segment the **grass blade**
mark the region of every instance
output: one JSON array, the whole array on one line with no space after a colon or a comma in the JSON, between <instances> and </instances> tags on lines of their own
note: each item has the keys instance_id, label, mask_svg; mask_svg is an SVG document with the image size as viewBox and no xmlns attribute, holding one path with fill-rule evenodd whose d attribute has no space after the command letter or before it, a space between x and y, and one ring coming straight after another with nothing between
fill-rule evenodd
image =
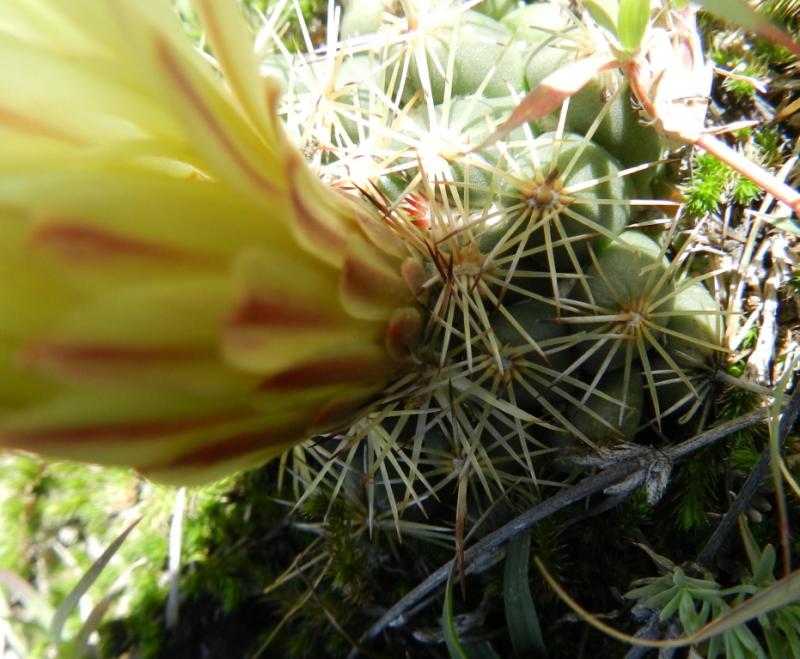
<instances>
[{"instance_id":1,"label":"grass blade","mask_svg":"<svg viewBox=\"0 0 800 659\"><path fill-rule=\"evenodd\" d=\"M85 657L89 656L89 640L93 632L97 630L114 601L123 593L122 589L118 589L111 592L102 599L92 610L71 643L73 654L75 658Z\"/></svg>"},{"instance_id":2,"label":"grass blade","mask_svg":"<svg viewBox=\"0 0 800 659\"><path fill-rule=\"evenodd\" d=\"M530 531L516 535L509 541L506 552L503 590L506 619L515 657L545 657L547 653L538 617L529 587L528 572L530 553Z\"/></svg>"},{"instance_id":3,"label":"grass blade","mask_svg":"<svg viewBox=\"0 0 800 659\"><path fill-rule=\"evenodd\" d=\"M51 635L56 646L60 643L62 630L67 618L80 599L97 579L105 567L121 546L129 534L142 519L137 519L124 530L93 564L55 611L50 627Z\"/></svg>"},{"instance_id":4,"label":"grass blade","mask_svg":"<svg viewBox=\"0 0 800 659\"><path fill-rule=\"evenodd\" d=\"M442 628L445 641L451 659L469 659L459 640L457 631L453 615L453 578L456 570L452 569L449 574L445 588L445 595L442 614Z\"/></svg>"}]
</instances>

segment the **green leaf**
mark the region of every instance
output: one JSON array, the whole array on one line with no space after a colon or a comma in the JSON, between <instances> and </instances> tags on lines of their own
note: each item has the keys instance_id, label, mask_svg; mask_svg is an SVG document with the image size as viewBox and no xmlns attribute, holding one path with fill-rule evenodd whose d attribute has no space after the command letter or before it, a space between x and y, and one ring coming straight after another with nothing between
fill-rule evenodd
<instances>
[{"instance_id":1,"label":"green leaf","mask_svg":"<svg viewBox=\"0 0 800 659\"><path fill-rule=\"evenodd\" d=\"M715 659L719 656L722 637L717 636L711 639L710 639L707 652L707 659Z\"/></svg>"},{"instance_id":2,"label":"green leaf","mask_svg":"<svg viewBox=\"0 0 800 659\"><path fill-rule=\"evenodd\" d=\"M469 659L459 640L453 616L453 580L456 569L454 560L453 568L450 570L445 589L445 595L441 621L443 633L448 652L451 659Z\"/></svg>"},{"instance_id":3,"label":"green leaf","mask_svg":"<svg viewBox=\"0 0 800 659\"><path fill-rule=\"evenodd\" d=\"M547 656L547 652L544 642L538 617L529 587L528 571L530 555L530 531L515 536L509 541L506 552L503 590L506 619L515 657Z\"/></svg>"},{"instance_id":4,"label":"green leaf","mask_svg":"<svg viewBox=\"0 0 800 659\"><path fill-rule=\"evenodd\" d=\"M631 52L638 50L648 25L650 17L650 0L620 0L617 23L618 37L621 44L626 51Z\"/></svg>"},{"instance_id":5,"label":"green leaf","mask_svg":"<svg viewBox=\"0 0 800 659\"><path fill-rule=\"evenodd\" d=\"M725 645L725 656L729 659L747 659L742 646L738 638L732 630L731 632L725 633L723 637Z\"/></svg>"},{"instance_id":6,"label":"green leaf","mask_svg":"<svg viewBox=\"0 0 800 659\"><path fill-rule=\"evenodd\" d=\"M692 643L700 643L718 634L725 634L726 642L728 637L727 633L736 627L753 619L779 609L800 599L800 570L797 570L764 589L738 606L728 611L707 625L690 639Z\"/></svg>"},{"instance_id":7,"label":"green leaf","mask_svg":"<svg viewBox=\"0 0 800 659\"><path fill-rule=\"evenodd\" d=\"M791 649L791 656L796 657L800 656L800 635L796 626L788 626L784 625L781 628L784 633L789 646Z\"/></svg>"},{"instance_id":8,"label":"green leaf","mask_svg":"<svg viewBox=\"0 0 800 659\"><path fill-rule=\"evenodd\" d=\"M755 573L762 553L744 517L745 516L741 516L738 521L739 525L740 533L750 564L752 573Z\"/></svg>"},{"instance_id":9,"label":"green leaf","mask_svg":"<svg viewBox=\"0 0 800 659\"><path fill-rule=\"evenodd\" d=\"M772 657L786 656L788 649L779 634L773 629L764 626L762 622L762 627L769 655Z\"/></svg>"},{"instance_id":10,"label":"green leaf","mask_svg":"<svg viewBox=\"0 0 800 659\"><path fill-rule=\"evenodd\" d=\"M679 586L674 585L649 598L645 603L649 608L655 608L660 609L667 605L671 600L679 595L680 590Z\"/></svg>"},{"instance_id":11,"label":"green leaf","mask_svg":"<svg viewBox=\"0 0 800 659\"><path fill-rule=\"evenodd\" d=\"M690 634L696 632L702 625L700 622L693 599L688 591L684 591L680 597L678 611L678 616L685 633Z\"/></svg>"},{"instance_id":12,"label":"green leaf","mask_svg":"<svg viewBox=\"0 0 800 659\"><path fill-rule=\"evenodd\" d=\"M753 576L754 583L757 585L767 582L773 578L776 559L776 553L773 545L768 544L765 548L755 568Z\"/></svg>"},{"instance_id":13,"label":"green leaf","mask_svg":"<svg viewBox=\"0 0 800 659\"><path fill-rule=\"evenodd\" d=\"M650 598L664 591L671 586L661 579L660 579L652 583L631 590L623 594L625 598L634 600Z\"/></svg>"},{"instance_id":14,"label":"green leaf","mask_svg":"<svg viewBox=\"0 0 800 659\"><path fill-rule=\"evenodd\" d=\"M685 591L678 591L673 598L664 605L659 614L659 620L664 622L670 619L678 610L685 594Z\"/></svg>"},{"instance_id":15,"label":"green leaf","mask_svg":"<svg viewBox=\"0 0 800 659\"><path fill-rule=\"evenodd\" d=\"M744 624L739 624L731 630L737 637L746 650L749 657L760 659L767 659L763 649L751 630Z\"/></svg>"},{"instance_id":16,"label":"green leaf","mask_svg":"<svg viewBox=\"0 0 800 659\"><path fill-rule=\"evenodd\" d=\"M616 18L619 12L619 0L584 0L584 4L592 17L599 25L607 30L616 37L617 34Z\"/></svg>"}]
</instances>

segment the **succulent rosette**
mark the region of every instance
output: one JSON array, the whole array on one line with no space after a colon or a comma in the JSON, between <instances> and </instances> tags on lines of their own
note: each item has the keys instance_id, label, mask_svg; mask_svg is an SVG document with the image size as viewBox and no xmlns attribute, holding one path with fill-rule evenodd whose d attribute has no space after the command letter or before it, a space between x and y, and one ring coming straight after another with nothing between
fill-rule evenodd
<instances>
[{"instance_id":1,"label":"succulent rosette","mask_svg":"<svg viewBox=\"0 0 800 659\"><path fill-rule=\"evenodd\" d=\"M402 274L415 266L402 242L372 216L373 209L322 184L287 139L276 116L278 85L259 75L248 29L237 4L228 0L195 0L212 56L194 50L168 3L158 0L14 0L0 4L0 295L0 445L53 457L132 466L162 481L197 483L264 461L304 438L345 425L403 368L421 322L412 291Z\"/></svg>"}]
</instances>

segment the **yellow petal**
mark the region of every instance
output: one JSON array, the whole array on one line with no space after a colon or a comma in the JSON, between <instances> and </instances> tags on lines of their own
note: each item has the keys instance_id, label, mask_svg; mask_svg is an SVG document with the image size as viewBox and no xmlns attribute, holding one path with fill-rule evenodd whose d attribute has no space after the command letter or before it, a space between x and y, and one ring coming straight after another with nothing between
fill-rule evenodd
<instances>
[{"instance_id":1,"label":"yellow petal","mask_svg":"<svg viewBox=\"0 0 800 659\"><path fill-rule=\"evenodd\" d=\"M400 269L407 254L401 241L369 215L374 211L323 185L285 138L276 114L274 88L260 79L244 21L232 1L196 0L219 69L186 41L181 24L164 0L6 0L0 10L0 252L0 446L36 451L46 456L132 466L158 478L191 484L258 463L313 433L339 429L376 398L406 357L422 323Z\"/></svg>"},{"instance_id":2,"label":"yellow petal","mask_svg":"<svg viewBox=\"0 0 800 659\"><path fill-rule=\"evenodd\" d=\"M0 67L0 126L33 135L59 136L63 140L78 145L96 144L106 140L148 133L158 135L175 135L178 130L177 124L156 100L150 91L133 77L127 78L113 68L114 64L48 50L24 42L10 35L0 33L0 57L3 62L14 62L13 66ZM123 121L120 117L132 117L135 122ZM44 87L41 80L52 80Z\"/></svg>"},{"instance_id":3,"label":"yellow petal","mask_svg":"<svg viewBox=\"0 0 800 659\"><path fill-rule=\"evenodd\" d=\"M233 0L195 0L195 5L205 29L205 33L215 58L218 62L228 84L256 130L267 144L278 145L285 139L281 128L276 126L273 106L277 99L278 89L275 84L268 81L261 77L258 64L252 46L252 35L241 15L242 4Z\"/></svg>"},{"instance_id":4,"label":"yellow petal","mask_svg":"<svg viewBox=\"0 0 800 659\"><path fill-rule=\"evenodd\" d=\"M165 396L163 391L155 389L112 390L93 388L72 388L20 411L5 415L0 433L0 445L34 451L47 456L109 464L144 465L172 460L203 441L211 441L232 430L259 422L263 425L263 418L240 404L236 399L224 399L220 396L178 395Z\"/></svg>"},{"instance_id":5,"label":"yellow petal","mask_svg":"<svg viewBox=\"0 0 800 659\"><path fill-rule=\"evenodd\" d=\"M150 71L157 90L179 120L193 146L202 154L214 176L226 181L263 205L269 206L275 198L285 194L286 186L285 176L273 147L263 142L254 132L242 113L231 102L231 98L208 64L189 48L181 37L178 19L168 11L165 3L126 1L124 17L129 23L131 42L140 58L141 65Z\"/></svg>"},{"instance_id":6,"label":"yellow petal","mask_svg":"<svg viewBox=\"0 0 800 659\"><path fill-rule=\"evenodd\" d=\"M342 303L349 314L356 318L376 321L387 320L397 308L407 305L411 299L411 291L400 273L396 259L390 259L383 253L376 250L365 238L358 234L353 234L350 239L346 248L340 287Z\"/></svg>"},{"instance_id":7,"label":"yellow petal","mask_svg":"<svg viewBox=\"0 0 800 659\"><path fill-rule=\"evenodd\" d=\"M75 250L81 249L79 227L86 230L86 248L90 250L91 232L95 232L98 260L103 261L103 235L108 236L106 262L119 258L141 258L146 261L156 259L160 250L161 257L182 260L184 266L207 267L215 263L227 269L231 259L239 250L253 244L264 244L288 254L302 254L286 227L277 218L288 213L287 207L277 203L266 212L221 183L197 178L178 178L154 172L132 170L82 169L72 171L62 168L35 174L9 175L0 177L0 206L24 213L33 221L31 228L34 243L56 255L60 249L69 250L69 228L74 228ZM59 243L59 235L67 240Z\"/></svg>"},{"instance_id":8,"label":"yellow petal","mask_svg":"<svg viewBox=\"0 0 800 659\"><path fill-rule=\"evenodd\" d=\"M341 308L337 288L337 275L310 260L298 262L279 253L253 249L243 254L236 267L240 290L238 302L223 336L224 353L229 362L242 370L270 375L312 360L321 354L330 354L362 344L380 345L381 325L377 323L357 323Z\"/></svg>"}]
</instances>

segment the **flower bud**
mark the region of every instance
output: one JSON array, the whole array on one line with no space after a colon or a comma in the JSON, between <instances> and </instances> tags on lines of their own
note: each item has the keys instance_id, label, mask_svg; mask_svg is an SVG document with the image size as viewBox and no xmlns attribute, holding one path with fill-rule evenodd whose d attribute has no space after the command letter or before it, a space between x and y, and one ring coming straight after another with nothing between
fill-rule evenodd
<instances>
[{"instance_id":1,"label":"flower bud","mask_svg":"<svg viewBox=\"0 0 800 659\"><path fill-rule=\"evenodd\" d=\"M288 141L276 114L277 83L260 77L246 23L231 0L195 0L215 65L189 45L180 22L164 1L32 0L0 9L0 143L0 311L4 320L0 345L0 445L59 458L133 466L162 481L198 483L259 463L313 434L336 429L350 422L404 366L422 322L400 268L409 255L403 243L375 218L373 209L323 185Z\"/></svg>"}]
</instances>

